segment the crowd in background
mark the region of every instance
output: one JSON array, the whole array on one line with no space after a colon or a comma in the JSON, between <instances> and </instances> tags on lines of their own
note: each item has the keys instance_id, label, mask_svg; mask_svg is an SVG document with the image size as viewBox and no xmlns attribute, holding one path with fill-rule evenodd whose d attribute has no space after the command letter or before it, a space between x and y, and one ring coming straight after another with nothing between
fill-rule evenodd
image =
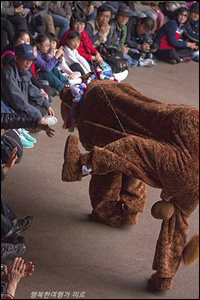
<instances>
[{"instance_id":1,"label":"crowd in background","mask_svg":"<svg viewBox=\"0 0 200 300\"><path fill-rule=\"evenodd\" d=\"M16 164L20 162L23 154L23 148L33 148L37 140L29 133L44 130L50 138L55 132L50 126L49 120L56 116L52 107L53 97L60 94L63 89L82 84L93 75L99 79L112 79L122 82L128 75L128 69L139 67L152 67L161 60L174 65L181 63L188 63L192 60L199 62L199 5L197 1L1 1L1 129L1 148L2 152L1 161L1 177L3 181L6 173ZM1 257L2 261L1 270L1 292L4 299L13 299L18 282L20 279L31 275L34 270L32 262L25 262L21 257L26 250L27 244L21 233L31 225L33 217L29 216L19 220L2 195L1 197ZM12 265L8 267L6 262L13 260Z\"/></svg>"}]
</instances>

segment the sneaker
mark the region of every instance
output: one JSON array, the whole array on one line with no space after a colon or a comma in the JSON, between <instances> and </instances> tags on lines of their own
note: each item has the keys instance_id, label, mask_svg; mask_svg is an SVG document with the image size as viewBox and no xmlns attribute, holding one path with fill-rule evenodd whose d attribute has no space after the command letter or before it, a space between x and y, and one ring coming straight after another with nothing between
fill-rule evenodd
<instances>
[{"instance_id":1,"label":"sneaker","mask_svg":"<svg viewBox=\"0 0 200 300\"><path fill-rule=\"evenodd\" d=\"M24 136L25 135L19 134L19 137L22 144L23 148L33 148L34 146L34 144L26 139Z\"/></svg>"},{"instance_id":2,"label":"sneaker","mask_svg":"<svg viewBox=\"0 0 200 300\"><path fill-rule=\"evenodd\" d=\"M23 219L17 219L13 220L13 232L16 234L18 234L28 229L32 223L33 218L32 216L28 216Z\"/></svg>"},{"instance_id":3,"label":"sneaker","mask_svg":"<svg viewBox=\"0 0 200 300\"><path fill-rule=\"evenodd\" d=\"M150 67L155 64L153 60L151 59L140 59L140 64L139 65L143 67Z\"/></svg>"},{"instance_id":4,"label":"sneaker","mask_svg":"<svg viewBox=\"0 0 200 300\"><path fill-rule=\"evenodd\" d=\"M36 139L28 134L28 132L24 129L20 129L20 132L26 139L27 140L33 143L36 143Z\"/></svg>"},{"instance_id":5,"label":"sneaker","mask_svg":"<svg viewBox=\"0 0 200 300\"><path fill-rule=\"evenodd\" d=\"M22 243L23 244L17 244L1 243L1 261L4 262L11 260L18 256L22 256L26 249L26 245Z\"/></svg>"},{"instance_id":6,"label":"sneaker","mask_svg":"<svg viewBox=\"0 0 200 300\"><path fill-rule=\"evenodd\" d=\"M82 83L82 79L80 78L76 78L78 79L69 79L69 83L71 87L72 86L77 84L81 84Z\"/></svg>"},{"instance_id":7,"label":"sneaker","mask_svg":"<svg viewBox=\"0 0 200 300\"><path fill-rule=\"evenodd\" d=\"M191 61L191 57L184 57L182 62L185 63L187 63Z\"/></svg>"},{"instance_id":8,"label":"sneaker","mask_svg":"<svg viewBox=\"0 0 200 300\"><path fill-rule=\"evenodd\" d=\"M49 116L45 118L47 120L48 124L49 127L54 126L57 122L58 121L56 117L52 116Z\"/></svg>"},{"instance_id":9,"label":"sneaker","mask_svg":"<svg viewBox=\"0 0 200 300\"><path fill-rule=\"evenodd\" d=\"M114 79L118 81L119 83L126 79L128 75L128 70L124 70L123 72L113 74Z\"/></svg>"},{"instance_id":10,"label":"sneaker","mask_svg":"<svg viewBox=\"0 0 200 300\"><path fill-rule=\"evenodd\" d=\"M198 50L194 52L192 56L192 60L199 62L199 50Z\"/></svg>"},{"instance_id":11,"label":"sneaker","mask_svg":"<svg viewBox=\"0 0 200 300\"><path fill-rule=\"evenodd\" d=\"M59 92L54 88L52 88L52 95L50 96L54 97L59 96Z\"/></svg>"},{"instance_id":12,"label":"sneaker","mask_svg":"<svg viewBox=\"0 0 200 300\"><path fill-rule=\"evenodd\" d=\"M168 61L170 64L174 65L178 63L175 59L172 59Z\"/></svg>"},{"instance_id":13,"label":"sneaker","mask_svg":"<svg viewBox=\"0 0 200 300\"><path fill-rule=\"evenodd\" d=\"M25 245L27 244L27 240L21 235L14 233L9 236L2 239L3 244L4 243L15 244L25 244Z\"/></svg>"}]
</instances>

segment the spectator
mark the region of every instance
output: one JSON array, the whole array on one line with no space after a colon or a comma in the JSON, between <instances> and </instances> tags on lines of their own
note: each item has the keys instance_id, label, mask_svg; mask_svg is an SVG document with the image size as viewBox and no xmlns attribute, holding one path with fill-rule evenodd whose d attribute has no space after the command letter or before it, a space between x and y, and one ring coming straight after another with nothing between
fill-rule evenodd
<instances>
[{"instance_id":1,"label":"spectator","mask_svg":"<svg viewBox=\"0 0 200 300\"><path fill-rule=\"evenodd\" d=\"M140 18L150 17L151 18L154 20L154 27L152 31L155 35L157 32L161 27L164 23L164 15L160 9L159 6L159 2L155 1L150 3L151 4L145 3L144 5L142 1L142 4L141 1L135 1L133 6L134 10L133 16ZM130 2L132 3L131 0Z\"/></svg>"},{"instance_id":2,"label":"spectator","mask_svg":"<svg viewBox=\"0 0 200 300\"><path fill-rule=\"evenodd\" d=\"M131 17L133 13L131 9L126 5L125 4L121 4L117 12L116 19L111 22L111 26L109 34L107 38L107 44L109 49L113 49L122 51L125 55L126 53L127 55L128 49L126 46L127 30L127 26L126 26L129 20L129 17Z\"/></svg>"},{"instance_id":3,"label":"spectator","mask_svg":"<svg viewBox=\"0 0 200 300\"><path fill-rule=\"evenodd\" d=\"M66 40L68 45L64 46L64 58L67 64L70 68L73 71L80 72L82 76L83 75L88 73L91 72L91 69L89 64L84 57L79 54L77 50L78 49L80 45L80 41L81 37L79 33L75 31L71 31L67 36Z\"/></svg>"},{"instance_id":4,"label":"spectator","mask_svg":"<svg viewBox=\"0 0 200 300\"><path fill-rule=\"evenodd\" d=\"M97 11L97 15L95 19L88 22L87 22L86 26L86 30L91 41L94 47L96 48L101 44L105 44L107 41L107 37L109 33L110 29L110 27L109 23L112 15L112 9L104 5L102 6L100 6Z\"/></svg>"},{"instance_id":5,"label":"spectator","mask_svg":"<svg viewBox=\"0 0 200 300\"><path fill-rule=\"evenodd\" d=\"M92 43L89 38L86 29L85 31L85 26L86 20L83 13L78 12L76 12L72 15L70 25L70 30L69 30L65 33L60 41L60 45L64 45L63 46L67 44L66 39L68 35L71 31L75 31L79 33L81 35L81 39L79 48L77 49L80 55L84 57L89 63L93 71L94 67L94 63L96 64L100 64L104 61L103 60L99 52L93 47Z\"/></svg>"},{"instance_id":6,"label":"spectator","mask_svg":"<svg viewBox=\"0 0 200 300\"><path fill-rule=\"evenodd\" d=\"M195 4L193 4L190 9L190 18L186 24L185 25L185 29L184 36L187 41L197 43L197 44L199 48L199 4L197 3ZM199 49L193 53L192 59L196 61L199 61Z\"/></svg>"},{"instance_id":7,"label":"spectator","mask_svg":"<svg viewBox=\"0 0 200 300\"><path fill-rule=\"evenodd\" d=\"M18 255L22 255L26 249L26 243L23 237L20 238L18 234L23 231L27 229L31 225L32 221L32 217L29 216L23 219L18 220L16 216L10 208L4 199L1 194L1 260L6 261L14 258ZM3 181L7 172L13 167L17 159L17 148L14 148L8 161L3 168L1 165L1 181ZM3 132L0 133L3 134Z\"/></svg>"},{"instance_id":8,"label":"spectator","mask_svg":"<svg viewBox=\"0 0 200 300\"><path fill-rule=\"evenodd\" d=\"M39 77L43 80L47 80L49 82L50 86L54 88L59 92L69 83L68 79L64 76L61 73L58 69L57 66L59 62L59 58L63 55L63 49L61 46L53 57L48 54L50 49L50 38L46 35L39 35L36 40L37 45L38 49L38 54L35 61L36 66L38 70Z\"/></svg>"},{"instance_id":9,"label":"spectator","mask_svg":"<svg viewBox=\"0 0 200 300\"><path fill-rule=\"evenodd\" d=\"M55 28L52 16L50 15L48 10L49 8L49 1L23 1L24 6L30 9L30 10L26 17L28 25L28 27L32 35L35 37L39 34L51 33L55 34Z\"/></svg>"},{"instance_id":10,"label":"spectator","mask_svg":"<svg viewBox=\"0 0 200 300\"><path fill-rule=\"evenodd\" d=\"M124 3L124 1L105 1L105 3L104 3L107 7L111 8L112 13L114 17L115 17L119 9L120 5Z\"/></svg>"},{"instance_id":11,"label":"spectator","mask_svg":"<svg viewBox=\"0 0 200 300\"><path fill-rule=\"evenodd\" d=\"M26 12L26 10L23 5L22 1L1 1L1 16L3 16L7 18L12 24L15 33L21 30L28 31L28 28L26 18L23 17L23 16Z\"/></svg>"},{"instance_id":12,"label":"spectator","mask_svg":"<svg viewBox=\"0 0 200 300\"><path fill-rule=\"evenodd\" d=\"M53 19L55 27L59 27L59 31L57 36L59 40L68 29L69 29L69 25L72 12L71 13L70 1L48 1L49 3L49 11Z\"/></svg>"},{"instance_id":13,"label":"spectator","mask_svg":"<svg viewBox=\"0 0 200 300\"><path fill-rule=\"evenodd\" d=\"M74 1L77 2L75 5L75 10L81 12L79 11L83 12L86 17L86 21L90 21L96 19L97 9L103 5L106 1Z\"/></svg>"},{"instance_id":14,"label":"spectator","mask_svg":"<svg viewBox=\"0 0 200 300\"><path fill-rule=\"evenodd\" d=\"M188 39L193 42L195 42L199 44L199 4L197 3L198 4L193 4L190 9L190 17L188 21L185 25L185 34Z\"/></svg>"},{"instance_id":15,"label":"spectator","mask_svg":"<svg viewBox=\"0 0 200 300\"><path fill-rule=\"evenodd\" d=\"M31 37L29 32L27 31L20 31L16 34L15 35L13 41L13 43L8 45L4 50L3 54L1 56L1 71L3 70L4 66L12 60L15 55L15 50L14 48L19 45L24 44L30 44L31 40Z\"/></svg>"},{"instance_id":16,"label":"spectator","mask_svg":"<svg viewBox=\"0 0 200 300\"><path fill-rule=\"evenodd\" d=\"M175 13L176 17L175 20L171 20L164 24L158 32L156 39L157 44L159 45L159 48L155 55L160 59L169 63L175 64L182 62L186 62L191 59L193 53L198 47L196 43L183 41L182 37L184 30L184 26L188 20L189 12L186 7L182 7L177 9Z\"/></svg>"},{"instance_id":17,"label":"spectator","mask_svg":"<svg viewBox=\"0 0 200 300\"><path fill-rule=\"evenodd\" d=\"M35 58L32 46L26 44L22 44L15 48L15 59L5 66L2 73L2 80L3 84L2 93L5 103L17 112L23 113L39 120L41 124L44 120L43 115L44 117L47 113L50 115L54 115L54 112L49 103L44 97L40 95L40 90L31 83L31 75L28 71L32 63ZM19 87L19 80L22 83Z\"/></svg>"},{"instance_id":18,"label":"spectator","mask_svg":"<svg viewBox=\"0 0 200 300\"><path fill-rule=\"evenodd\" d=\"M15 35L14 29L11 23L7 18L3 17L1 17L1 52L2 54L7 45L13 43L14 39L14 35ZM1 5L2 7L2 3L1 1Z\"/></svg>"},{"instance_id":19,"label":"spectator","mask_svg":"<svg viewBox=\"0 0 200 300\"><path fill-rule=\"evenodd\" d=\"M147 17L140 19L133 17L129 19L128 26L128 32L126 42L128 50L129 49L127 53L123 56L128 60L129 64L129 67L144 66L151 66L153 63L151 52L151 46L153 46L153 40L152 31L154 27L154 22L152 18L148 17Z\"/></svg>"},{"instance_id":20,"label":"spectator","mask_svg":"<svg viewBox=\"0 0 200 300\"><path fill-rule=\"evenodd\" d=\"M68 56L65 55L66 49L62 49L64 50L64 55L62 55L59 59L59 63L58 68L61 73L62 71L62 75L66 77L69 81L70 85L72 85L77 84L82 82L81 78L81 73L77 71L73 72L73 70L69 68L68 61L69 61ZM57 48L58 44L58 40L55 35L49 34L48 35L50 39L50 49L48 54L53 57L54 56L55 56L57 51L59 50ZM79 43L80 45L80 41L79 39Z\"/></svg>"}]
</instances>

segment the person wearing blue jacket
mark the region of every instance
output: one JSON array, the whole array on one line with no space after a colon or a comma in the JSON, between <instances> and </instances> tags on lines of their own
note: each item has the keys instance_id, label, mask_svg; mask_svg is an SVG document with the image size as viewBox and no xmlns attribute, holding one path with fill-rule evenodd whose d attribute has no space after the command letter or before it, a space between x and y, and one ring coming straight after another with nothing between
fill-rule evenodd
<instances>
[{"instance_id":1,"label":"person wearing blue jacket","mask_svg":"<svg viewBox=\"0 0 200 300\"><path fill-rule=\"evenodd\" d=\"M185 61L186 63L186 58L191 58L193 53L198 47L196 43L190 42L185 41L182 39L185 27L184 27L187 21L189 16L189 10L185 7L181 7L176 10L175 16L176 16L174 20L170 20L161 27L157 34L156 39L156 43L160 46L156 54L157 58L173 64L178 63Z\"/></svg>"},{"instance_id":2,"label":"person wearing blue jacket","mask_svg":"<svg viewBox=\"0 0 200 300\"><path fill-rule=\"evenodd\" d=\"M49 102L45 97L41 96L40 91L37 87L32 84L31 80L32 74L28 71L30 66L35 58L32 46L27 44L21 44L15 48L15 52L16 56L11 62L4 67L1 78L2 82L2 96L6 105L13 109L15 112L22 113L36 119L41 122L43 121L43 117L47 114L54 116L54 112Z\"/></svg>"},{"instance_id":3,"label":"person wearing blue jacket","mask_svg":"<svg viewBox=\"0 0 200 300\"><path fill-rule=\"evenodd\" d=\"M56 52L54 56L49 55L50 45L50 39L48 35L39 35L36 40L36 43L38 48L38 52L37 56L35 60L35 63L40 79L48 81L51 87L55 89L59 92L67 85L69 84L69 83L68 79L64 76L62 74L57 67L59 63L59 59L62 57L63 53L63 47L60 47Z\"/></svg>"}]
</instances>

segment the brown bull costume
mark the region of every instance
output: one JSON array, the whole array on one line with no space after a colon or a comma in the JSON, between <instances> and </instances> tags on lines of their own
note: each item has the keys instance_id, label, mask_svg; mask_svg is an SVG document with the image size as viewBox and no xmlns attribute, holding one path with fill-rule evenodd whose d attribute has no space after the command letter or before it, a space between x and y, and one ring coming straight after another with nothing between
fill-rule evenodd
<instances>
[{"instance_id":1,"label":"brown bull costume","mask_svg":"<svg viewBox=\"0 0 200 300\"><path fill-rule=\"evenodd\" d=\"M161 196L162 201L157 202L152 208L152 215L163 220L159 237L157 242L153 265L153 269L157 272L151 276L151 286L159 290L165 290L171 288L172 280L176 273L182 258L186 264L194 260L198 254L198 237L193 238L191 242L186 246L188 231L188 218L198 204L199 198L199 114L197 110L187 105L165 104L146 97L127 84L117 83L109 81L95 81L88 85L76 122L78 129L81 143L89 153L81 154L78 148L78 139L70 134L66 143L62 173L62 181L70 181L81 180L83 167L91 168L90 196L93 209L92 216L97 220L113 226L119 226L123 224L136 224L138 212L143 212L146 199L145 183L153 187L162 189ZM68 117L68 125L71 100L70 93L66 91L61 95L62 103L62 116L65 121Z\"/></svg>"}]
</instances>

